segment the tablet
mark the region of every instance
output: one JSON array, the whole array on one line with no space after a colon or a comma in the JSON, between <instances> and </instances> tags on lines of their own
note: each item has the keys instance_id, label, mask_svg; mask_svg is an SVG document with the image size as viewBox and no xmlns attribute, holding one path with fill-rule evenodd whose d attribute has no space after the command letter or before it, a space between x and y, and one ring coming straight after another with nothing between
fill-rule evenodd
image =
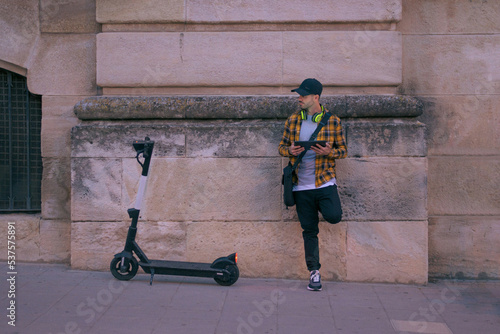
<instances>
[{"instance_id":1,"label":"tablet","mask_svg":"<svg viewBox=\"0 0 500 334\"><path fill-rule=\"evenodd\" d=\"M296 141L295 144L295 146L300 146L305 148L306 149L310 149L310 147L318 144L321 146L326 146L326 141Z\"/></svg>"}]
</instances>

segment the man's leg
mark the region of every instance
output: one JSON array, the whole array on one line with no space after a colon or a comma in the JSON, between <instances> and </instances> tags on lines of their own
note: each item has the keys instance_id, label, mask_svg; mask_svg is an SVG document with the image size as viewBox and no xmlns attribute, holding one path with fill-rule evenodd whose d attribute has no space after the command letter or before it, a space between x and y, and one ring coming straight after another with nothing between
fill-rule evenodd
<instances>
[{"instance_id":1,"label":"man's leg","mask_svg":"<svg viewBox=\"0 0 500 334\"><path fill-rule=\"evenodd\" d=\"M318 200L319 210L322 214L323 218L328 222L332 224L336 224L340 222L342 218L342 211L341 204L336 185L330 186L324 188L318 189L318 194L317 198Z\"/></svg>"},{"instance_id":2,"label":"man's leg","mask_svg":"<svg viewBox=\"0 0 500 334\"><path fill-rule=\"evenodd\" d=\"M315 270L319 270L321 266L319 260L319 249L318 236L319 230L318 225L319 221L318 210L314 194L314 190L308 190L304 191L300 191L294 192L297 213L303 232L302 231L304 243L306 265L309 271Z\"/></svg>"}]
</instances>

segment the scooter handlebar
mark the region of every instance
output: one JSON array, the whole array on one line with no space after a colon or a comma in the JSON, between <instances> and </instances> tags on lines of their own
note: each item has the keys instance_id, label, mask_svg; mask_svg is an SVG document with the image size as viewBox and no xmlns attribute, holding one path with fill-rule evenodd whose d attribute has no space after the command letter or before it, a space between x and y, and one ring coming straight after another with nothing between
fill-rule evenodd
<instances>
[{"instance_id":1,"label":"scooter handlebar","mask_svg":"<svg viewBox=\"0 0 500 334\"><path fill-rule=\"evenodd\" d=\"M145 140L137 140L133 142L133 146L137 153L140 154L142 153L145 158L151 155L154 145L154 141L151 141L149 137L145 137Z\"/></svg>"},{"instance_id":2,"label":"scooter handlebar","mask_svg":"<svg viewBox=\"0 0 500 334\"><path fill-rule=\"evenodd\" d=\"M145 140L137 140L133 142L133 146L137 153L136 155L136 159L138 162L143 168L143 174L147 175L147 170L149 167L149 162L152 155L152 153L154 145L154 141L151 141L149 137L146 137ZM142 154L144 161L146 164L146 166L139 160L139 156ZM145 171L143 167L147 167Z\"/></svg>"}]
</instances>

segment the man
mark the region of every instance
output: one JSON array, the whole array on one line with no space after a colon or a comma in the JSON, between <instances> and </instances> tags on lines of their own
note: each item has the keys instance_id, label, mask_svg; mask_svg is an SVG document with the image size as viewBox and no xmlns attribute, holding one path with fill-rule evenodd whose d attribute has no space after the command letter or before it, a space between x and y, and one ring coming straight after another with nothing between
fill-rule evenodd
<instances>
[{"instance_id":1,"label":"man","mask_svg":"<svg viewBox=\"0 0 500 334\"><path fill-rule=\"evenodd\" d=\"M304 155L295 172L294 178L293 195L295 200L297 213L303 232L306 265L310 273L310 279L307 289L314 291L322 290L320 270L318 235L319 211L327 222L334 224L339 223L342 217L342 211L336 183L335 164L335 159L345 158L348 154L340 118L332 114L318 134L316 141L327 141L325 146L318 145L312 146ZM282 139L279 145L279 152L281 156L288 157L293 165L297 158L305 149L300 146L294 145L296 141L308 141L327 111L319 102L323 88L321 83L315 79L305 79L299 87L291 91L299 94L299 103L301 110L293 114L287 119Z\"/></svg>"}]
</instances>

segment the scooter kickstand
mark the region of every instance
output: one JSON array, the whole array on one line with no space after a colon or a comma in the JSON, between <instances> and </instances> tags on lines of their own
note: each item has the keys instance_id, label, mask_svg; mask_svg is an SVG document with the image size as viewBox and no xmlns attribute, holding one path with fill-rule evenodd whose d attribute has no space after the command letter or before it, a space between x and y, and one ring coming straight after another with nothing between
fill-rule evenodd
<instances>
[{"instance_id":1,"label":"scooter kickstand","mask_svg":"<svg viewBox=\"0 0 500 334\"><path fill-rule=\"evenodd\" d=\"M153 279L155 273L154 268L151 268L151 275L150 282L150 286L152 285Z\"/></svg>"}]
</instances>

